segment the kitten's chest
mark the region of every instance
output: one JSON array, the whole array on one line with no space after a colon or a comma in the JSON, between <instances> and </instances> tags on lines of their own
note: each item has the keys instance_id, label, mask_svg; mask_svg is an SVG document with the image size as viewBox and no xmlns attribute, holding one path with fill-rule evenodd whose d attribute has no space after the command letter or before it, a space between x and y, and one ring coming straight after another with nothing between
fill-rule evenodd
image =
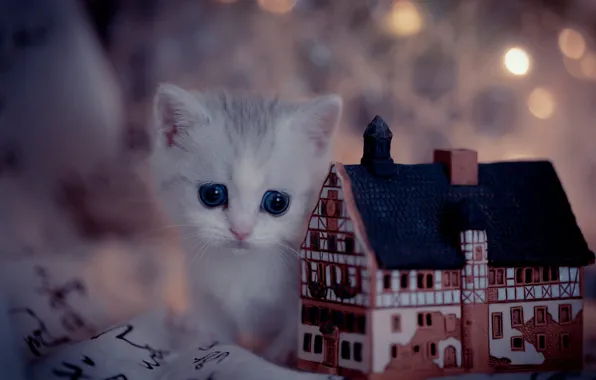
<instances>
[{"instance_id":1,"label":"kitten's chest","mask_svg":"<svg viewBox=\"0 0 596 380\"><path fill-rule=\"evenodd\" d=\"M298 272L298 262L293 263L286 261L282 262L275 258L267 260L253 258L244 260L237 260L232 264L223 265L219 263L210 267L204 274L205 284L201 287L211 301L217 303L214 307L220 308L227 318L232 319L237 328L257 328L261 325L270 325L281 318L290 310L297 307L298 297L298 291L297 276L291 275Z\"/></svg>"}]
</instances>

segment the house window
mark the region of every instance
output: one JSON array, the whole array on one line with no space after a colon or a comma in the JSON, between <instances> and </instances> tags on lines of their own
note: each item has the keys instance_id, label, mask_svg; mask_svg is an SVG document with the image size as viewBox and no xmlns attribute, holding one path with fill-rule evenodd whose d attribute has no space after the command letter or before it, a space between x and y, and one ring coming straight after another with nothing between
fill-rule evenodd
<instances>
[{"instance_id":1,"label":"house window","mask_svg":"<svg viewBox=\"0 0 596 380\"><path fill-rule=\"evenodd\" d=\"M437 347L435 342L429 344L429 357L436 357L437 355Z\"/></svg>"},{"instance_id":2,"label":"house window","mask_svg":"<svg viewBox=\"0 0 596 380\"><path fill-rule=\"evenodd\" d=\"M310 352L312 347L311 348L312 340L312 334L308 333L305 333L303 339L303 351L306 352Z\"/></svg>"},{"instance_id":3,"label":"house window","mask_svg":"<svg viewBox=\"0 0 596 380\"><path fill-rule=\"evenodd\" d=\"M426 287L430 289L434 287L434 278L433 274L426 274Z\"/></svg>"},{"instance_id":4,"label":"house window","mask_svg":"<svg viewBox=\"0 0 596 380\"><path fill-rule=\"evenodd\" d=\"M383 277L383 286L384 290L390 290L391 288L391 275L389 274L385 274Z\"/></svg>"},{"instance_id":5,"label":"house window","mask_svg":"<svg viewBox=\"0 0 596 380\"><path fill-rule=\"evenodd\" d=\"M327 251L332 252L336 252L337 250L337 242L335 234L328 233L327 242Z\"/></svg>"},{"instance_id":6,"label":"house window","mask_svg":"<svg viewBox=\"0 0 596 380\"><path fill-rule=\"evenodd\" d=\"M345 236L344 240L345 246L345 252L348 253L354 253L354 238L351 236Z\"/></svg>"},{"instance_id":7,"label":"house window","mask_svg":"<svg viewBox=\"0 0 596 380\"><path fill-rule=\"evenodd\" d=\"M419 326L423 327L427 327L432 325L432 317L431 313L418 313L417 317L418 323Z\"/></svg>"},{"instance_id":8,"label":"house window","mask_svg":"<svg viewBox=\"0 0 596 380\"><path fill-rule=\"evenodd\" d=\"M409 286L409 277L407 273L402 273L400 277L400 288L403 289L407 289Z\"/></svg>"},{"instance_id":9,"label":"house window","mask_svg":"<svg viewBox=\"0 0 596 380\"><path fill-rule=\"evenodd\" d=\"M308 281L311 282L318 282L316 281L324 282L325 280L325 267L322 263L308 262L307 261L307 265L310 266L310 269Z\"/></svg>"},{"instance_id":10,"label":"house window","mask_svg":"<svg viewBox=\"0 0 596 380\"><path fill-rule=\"evenodd\" d=\"M569 304L562 304L560 305L559 306L559 324L567 324L571 322L571 305Z\"/></svg>"},{"instance_id":11,"label":"house window","mask_svg":"<svg viewBox=\"0 0 596 380\"><path fill-rule=\"evenodd\" d=\"M533 278L534 276L533 272L534 272L532 268L525 268L524 273L524 277L525 283L532 283Z\"/></svg>"},{"instance_id":12,"label":"house window","mask_svg":"<svg viewBox=\"0 0 596 380\"><path fill-rule=\"evenodd\" d=\"M321 335L316 335L314 339L314 353L316 354L318 354L322 353L323 343L323 339Z\"/></svg>"},{"instance_id":13,"label":"house window","mask_svg":"<svg viewBox=\"0 0 596 380\"><path fill-rule=\"evenodd\" d=\"M344 322L343 313L339 311L332 311L331 314L331 322L336 326L341 329L343 329L344 325L343 324Z\"/></svg>"},{"instance_id":14,"label":"house window","mask_svg":"<svg viewBox=\"0 0 596 380\"><path fill-rule=\"evenodd\" d=\"M307 323L308 317L307 309L305 305L302 305L301 308L301 322L302 324L306 324Z\"/></svg>"},{"instance_id":15,"label":"house window","mask_svg":"<svg viewBox=\"0 0 596 380\"><path fill-rule=\"evenodd\" d=\"M364 315L362 315L357 317L357 333L364 334L366 333L366 316Z\"/></svg>"},{"instance_id":16,"label":"house window","mask_svg":"<svg viewBox=\"0 0 596 380\"><path fill-rule=\"evenodd\" d=\"M355 315L352 313L347 313L345 314L345 318L346 330L349 332L354 332L355 328Z\"/></svg>"},{"instance_id":17,"label":"house window","mask_svg":"<svg viewBox=\"0 0 596 380\"><path fill-rule=\"evenodd\" d=\"M483 259L483 250L482 246L479 245L475 247L475 256L474 260L477 261L482 261Z\"/></svg>"},{"instance_id":18,"label":"house window","mask_svg":"<svg viewBox=\"0 0 596 380\"><path fill-rule=\"evenodd\" d=\"M312 250L319 250L320 248L320 235L318 231L311 231L310 234L310 246Z\"/></svg>"},{"instance_id":19,"label":"house window","mask_svg":"<svg viewBox=\"0 0 596 380\"><path fill-rule=\"evenodd\" d=\"M308 319L310 324L313 325L317 325L319 321L319 308L314 306L309 308L309 315Z\"/></svg>"},{"instance_id":20,"label":"house window","mask_svg":"<svg viewBox=\"0 0 596 380\"><path fill-rule=\"evenodd\" d=\"M354 351L353 353L354 361L358 362L362 362L362 344L358 342L356 342L353 347Z\"/></svg>"},{"instance_id":21,"label":"house window","mask_svg":"<svg viewBox=\"0 0 596 380\"><path fill-rule=\"evenodd\" d=\"M559 282L559 268L555 266L546 266L548 267L524 268L520 268L516 269L516 284L529 284L551 282Z\"/></svg>"},{"instance_id":22,"label":"house window","mask_svg":"<svg viewBox=\"0 0 596 380\"><path fill-rule=\"evenodd\" d=\"M321 308L320 311L320 316L319 321L321 324L329 321L330 312L328 308Z\"/></svg>"},{"instance_id":23,"label":"house window","mask_svg":"<svg viewBox=\"0 0 596 380\"><path fill-rule=\"evenodd\" d=\"M500 312L495 312L493 313L492 314L492 338L494 339L498 339L503 338L503 320L502 313Z\"/></svg>"},{"instance_id":24,"label":"house window","mask_svg":"<svg viewBox=\"0 0 596 380\"><path fill-rule=\"evenodd\" d=\"M569 334L567 333L562 333L560 336L560 344L561 350L568 350L570 346L570 341Z\"/></svg>"},{"instance_id":25,"label":"house window","mask_svg":"<svg viewBox=\"0 0 596 380\"><path fill-rule=\"evenodd\" d=\"M525 346L523 338L524 337L518 336L514 337L511 337L511 351L523 351L525 350Z\"/></svg>"},{"instance_id":26,"label":"house window","mask_svg":"<svg viewBox=\"0 0 596 380\"><path fill-rule=\"evenodd\" d=\"M396 344L392 344L394 345L391 345L390 350L391 358L397 358L398 354L398 346Z\"/></svg>"},{"instance_id":27,"label":"house window","mask_svg":"<svg viewBox=\"0 0 596 380\"><path fill-rule=\"evenodd\" d=\"M417 276L417 285L418 289L432 289L434 286L434 277L432 273L422 274L424 273L419 273Z\"/></svg>"},{"instance_id":28,"label":"house window","mask_svg":"<svg viewBox=\"0 0 596 380\"><path fill-rule=\"evenodd\" d=\"M505 270L503 269L490 269L489 272L489 285L504 285L505 283L505 278L504 274Z\"/></svg>"},{"instance_id":29,"label":"house window","mask_svg":"<svg viewBox=\"0 0 596 380\"><path fill-rule=\"evenodd\" d=\"M546 307L544 306L535 306L534 309L535 321L535 325L542 325L546 324Z\"/></svg>"},{"instance_id":30,"label":"house window","mask_svg":"<svg viewBox=\"0 0 596 380\"><path fill-rule=\"evenodd\" d=\"M414 353L419 353L420 351L420 346L418 345L414 345L413 348Z\"/></svg>"},{"instance_id":31,"label":"house window","mask_svg":"<svg viewBox=\"0 0 596 380\"><path fill-rule=\"evenodd\" d=\"M321 198L320 211L320 215L323 216L327 216L327 204L326 200L322 199Z\"/></svg>"},{"instance_id":32,"label":"house window","mask_svg":"<svg viewBox=\"0 0 596 380\"><path fill-rule=\"evenodd\" d=\"M543 282L558 282L559 280L559 268L555 266L550 266L542 268L542 278Z\"/></svg>"},{"instance_id":33,"label":"house window","mask_svg":"<svg viewBox=\"0 0 596 380\"><path fill-rule=\"evenodd\" d=\"M341 358L347 360L351 359L350 358L350 343L346 341L343 341L341 344Z\"/></svg>"},{"instance_id":34,"label":"house window","mask_svg":"<svg viewBox=\"0 0 596 380\"><path fill-rule=\"evenodd\" d=\"M459 273L456 271L444 271L443 274L443 282L442 284L444 289L457 288L459 287Z\"/></svg>"},{"instance_id":35,"label":"house window","mask_svg":"<svg viewBox=\"0 0 596 380\"><path fill-rule=\"evenodd\" d=\"M511 309L511 326L514 327L518 327L523 325L523 319L524 321L523 315L523 311L522 307L514 307L512 308Z\"/></svg>"},{"instance_id":36,"label":"house window","mask_svg":"<svg viewBox=\"0 0 596 380\"><path fill-rule=\"evenodd\" d=\"M537 351L545 351L546 349L546 335L544 334L536 334L536 345Z\"/></svg>"},{"instance_id":37,"label":"house window","mask_svg":"<svg viewBox=\"0 0 596 380\"><path fill-rule=\"evenodd\" d=\"M401 319L400 315L394 315L392 318L392 332L397 333L397 332L401 332Z\"/></svg>"},{"instance_id":38,"label":"house window","mask_svg":"<svg viewBox=\"0 0 596 380\"><path fill-rule=\"evenodd\" d=\"M496 272L496 284L499 285L504 285L505 283L505 269L497 269Z\"/></svg>"}]
</instances>

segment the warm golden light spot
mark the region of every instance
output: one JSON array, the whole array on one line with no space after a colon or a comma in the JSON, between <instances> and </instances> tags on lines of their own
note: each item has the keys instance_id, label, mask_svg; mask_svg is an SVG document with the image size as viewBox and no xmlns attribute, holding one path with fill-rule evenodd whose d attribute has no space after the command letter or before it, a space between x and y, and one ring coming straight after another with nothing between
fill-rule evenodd
<instances>
[{"instance_id":1,"label":"warm golden light spot","mask_svg":"<svg viewBox=\"0 0 596 380\"><path fill-rule=\"evenodd\" d=\"M297 0L258 0L258 5L263 9L269 12L277 14L284 14L289 12L293 9L297 2Z\"/></svg>"},{"instance_id":2,"label":"warm golden light spot","mask_svg":"<svg viewBox=\"0 0 596 380\"><path fill-rule=\"evenodd\" d=\"M575 78L580 79L585 79L585 77L582 72L580 65L581 61L570 59L566 57L563 57L563 62L565 67L568 74Z\"/></svg>"},{"instance_id":3,"label":"warm golden light spot","mask_svg":"<svg viewBox=\"0 0 596 380\"><path fill-rule=\"evenodd\" d=\"M520 48L511 48L505 53L503 62L507 70L513 74L518 76L522 76L527 74L530 68L530 58L527 52Z\"/></svg>"},{"instance_id":4,"label":"warm golden light spot","mask_svg":"<svg viewBox=\"0 0 596 380\"><path fill-rule=\"evenodd\" d=\"M530 94L527 101L527 105L530 112L536 117L540 119L546 119L550 118L553 114L555 109L555 102L554 95L549 91L543 88L535 88Z\"/></svg>"},{"instance_id":5,"label":"warm golden light spot","mask_svg":"<svg viewBox=\"0 0 596 380\"><path fill-rule=\"evenodd\" d=\"M584 54L586 50L586 43L584 38L581 33L573 29L567 28L561 31L558 39L559 47L563 55L571 59L580 59Z\"/></svg>"},{"instance_id":6,"label":"warm golden light spot","mask_svg":"<svg viewBox=\"0 0 596 380\"><path fill-rule=\"evenodd\" d=\"M596 80L596 54L592 53L589 53L584 56L580 62L580 69L582 74L586 77L591 79Z\"/></svg>"},{"instance_id":7,"label":"warm golden light spot","mask_svg":"<svg viewBox=\"0 0 596 380\"><path fill-rule=\"evenodd\" d=\"M389 32L397 36L407 36L416 34L422 29L423 23L422 15L420 13L417 7L409 1L395 1L385 20L386 27Z\"/></svg>"}]
</instances>

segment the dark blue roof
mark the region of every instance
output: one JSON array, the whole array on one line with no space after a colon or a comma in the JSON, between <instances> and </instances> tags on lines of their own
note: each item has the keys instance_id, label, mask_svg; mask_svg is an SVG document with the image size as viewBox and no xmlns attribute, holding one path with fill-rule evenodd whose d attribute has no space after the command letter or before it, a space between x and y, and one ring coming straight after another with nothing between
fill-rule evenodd
<instances>
[{"instance_id":1,"label":"dark blue roof","mask_svg":"<svg viewBox=\"0 0 596 380\"><path fill-rule=\"evenodd\" d=\"M464 266L464 259L458 243L460 229L487 229L489 263L494 266L550 265L571 266L585 266L594 259L578 226L563 188L551 163L541 162L506 162L479 164L479 184L475 186L451 186L442 164L396 165L396 174L388 178L373 176L363 165L346 165L345 169L350 178L354 198L366 228L367 236L381 268L392 269L455 269Z\"/></svg>"}]
</instances>

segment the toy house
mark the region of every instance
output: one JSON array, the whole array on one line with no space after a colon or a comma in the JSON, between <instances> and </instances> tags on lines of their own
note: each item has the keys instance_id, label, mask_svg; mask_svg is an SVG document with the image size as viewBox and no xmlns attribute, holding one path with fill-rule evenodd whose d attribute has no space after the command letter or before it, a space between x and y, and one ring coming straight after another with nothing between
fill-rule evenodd
<instances>
[{"instance_id":1,"label":"toy house","mask_svg":"<svg viewBox=\"0 0 596 380\"><path fill-rule=\"evenodd\" d=\"M469 150L435 150L433 163L410 165L395 164L390 155L392 132L378 115L365 130L361 165L332 164L312 215L301 251L301 302L302 316L299 331L299 367L305 370L341 375L354 379L419 379L476 372L577 369L582 367L582 303L583 267L592 263L594 259L577 224L557 174L549 162L515 162L477 163L477 152Z\"/></svg>"}]
</instances>

